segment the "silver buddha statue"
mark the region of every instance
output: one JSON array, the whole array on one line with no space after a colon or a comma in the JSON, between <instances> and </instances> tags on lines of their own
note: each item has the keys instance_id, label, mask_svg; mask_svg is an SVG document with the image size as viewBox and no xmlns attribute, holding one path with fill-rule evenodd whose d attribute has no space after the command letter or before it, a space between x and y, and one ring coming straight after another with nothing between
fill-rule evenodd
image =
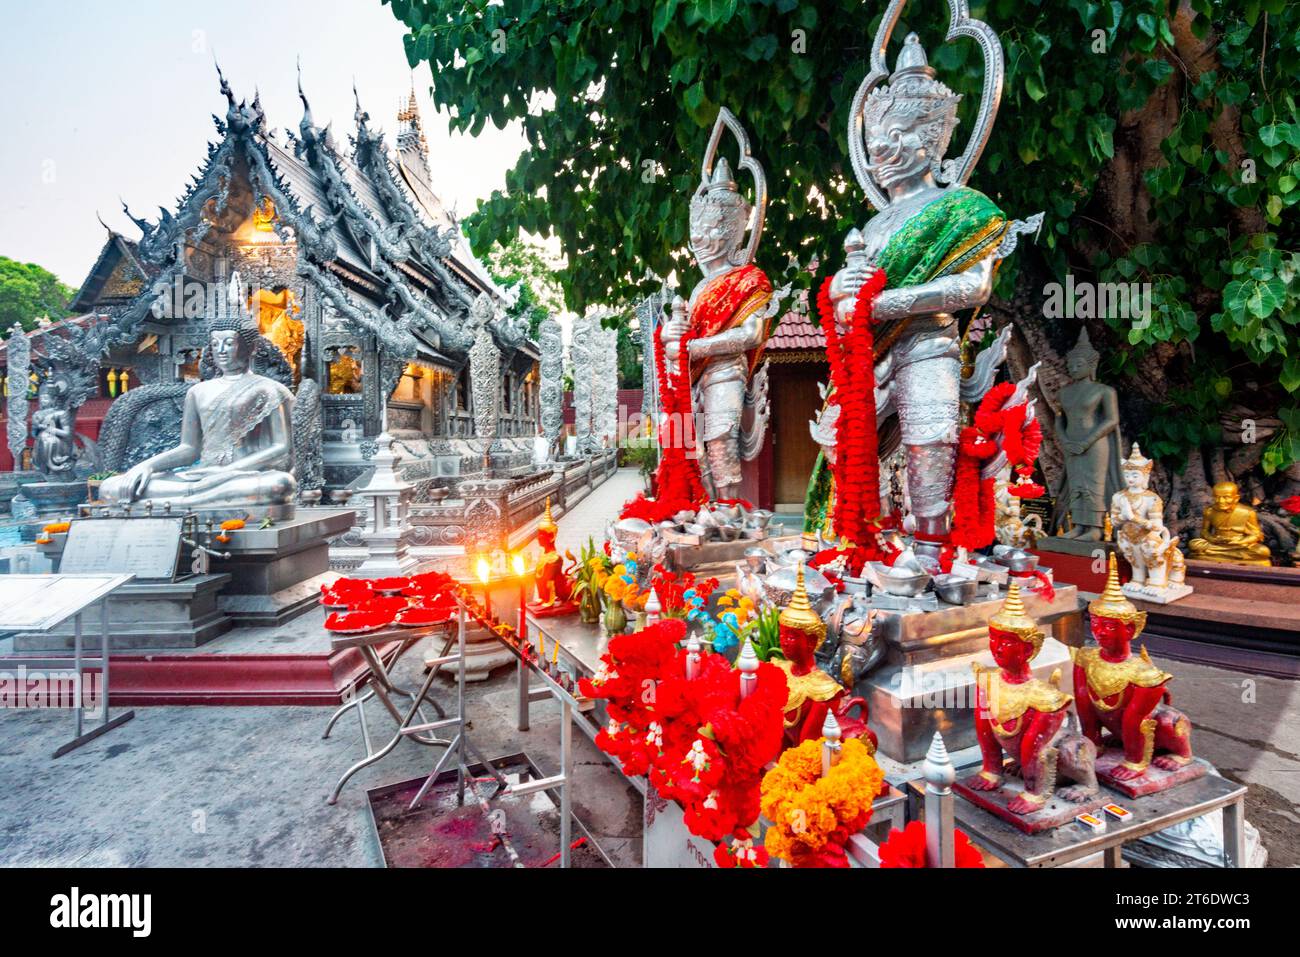
<instances>
[{"instance_id":1,"label":"silver buddha statue","mask_svg":"<svg viewBox=\"0 0 1300 957\"><path fill-rule=\"evenodd\" d=\"M150 503L155 507L168 504L179 510L210 509L240 509L251 515L277 513L281 518L290 507L296 490L292 425L293 395L284 385L249 369L259 334L246 313L212 319L208 328L212 359L220 375L193 385L185 396L179 446L142 461L123 474L106 479L100 487L100 497L111 504Z\"/></svg>"},{"instance_id":2,"label":"silver buddha statue","mask_svg":"<svg viewBox=\"0 0 1300 957\"><path fill-rule=\"evenodd\" d=\"M698 439L703 448L702 479L714 500L740 498L743 461L752 460L760 450L767 421L766 372L757 368L771 319L789 287L774 293L769 280L753 262L763 228L767 195L765 172L751 153L746 132L725 107L719 112L702 166L701 180L689 205L689 247L703 274L686 303L677 297L662 331L668 374L675 377L684 337L689 358L694 410L700 419ZM742 196L727 158L716 155L725 130L730 130L740 146L740 167L751 172L755 183L755 202L753 206Z\"/></svg>"},{"instance_id":3,"label":"silver buddha statue","mask_svg":"<svg viewBox=\"0 0 1300 957\"><path fill-rule=\"evenodd\" d=\"M1018 235L1038 229L1041 214L1024 222L1008 219L992 201L965 184L989 136L1000 97L1003 74L1002 50L996 34L985 24L969 18L964 4L950 0L950 35L975 37L985 57L985 78L980 110L966 151L955 160L944 160L957 120L958 95L938 80L915 33L907 36L891 74L884 55L904 1L895 0L888 7L872 46L871 69L854 98L849 121L850 154L854 171L876 214L846 238L846 265L833 277L830 294L839 329L847 331L861 286L877 271L884 269L887 283L874 302L875 387L880 459L884 460L901 445L905 456L906 494L912 514L907 526L920 537L939 541L949 535L961 404L978 402L990 386L1005 355L1005 335L978 356L974 374L963 380L958 311L981 308L989 299L997 263L1015 249ZM815 479L806 514L825 514L829 483ZM824 416L837 415L833 396ZM1000 457L986 468L999 469L1006 459ZM885 427L896 416L897 429Z\"/></svg>"}]
</instances>

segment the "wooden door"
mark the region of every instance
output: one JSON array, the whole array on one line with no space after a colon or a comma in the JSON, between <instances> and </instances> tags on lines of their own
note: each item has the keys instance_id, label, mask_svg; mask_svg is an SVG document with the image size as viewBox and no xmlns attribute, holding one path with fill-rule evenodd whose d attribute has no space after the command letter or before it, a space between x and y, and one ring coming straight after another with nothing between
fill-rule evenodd
<instances>
[{"instance_id":1,"label":"wooden door","mask_svg":"<svg viewBox=\"0 0 1300 957\"><path fill-rule=\"evenodd\" d=\"M809 424L822 405L817 385L828 377L826 364L814 362L775 364L771 368L770 398L774 445L775 501L778 506L803 504L808 482L820 448L810 435Z\"/></svg>"}]
</instances>

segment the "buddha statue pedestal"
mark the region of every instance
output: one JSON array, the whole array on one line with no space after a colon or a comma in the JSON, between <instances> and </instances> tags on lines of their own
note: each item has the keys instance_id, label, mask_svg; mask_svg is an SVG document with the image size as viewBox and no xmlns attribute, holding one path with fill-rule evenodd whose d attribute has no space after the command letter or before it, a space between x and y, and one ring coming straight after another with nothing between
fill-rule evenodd
<instances>
[{"instance_id":1,"label":"buddha statue pedestal","mask_svg":"<svg viewBox=\"0 0 1300 957\"><path fill-rule=\"evenodd\" d=\"M212 570L230 575L231 580L218 597L218 607L228 615L236 626L254 627L280 625L319 605L320 585L338 577L329 570L329 542L352 528L357 513L349 509L300 509L292 520L259 529L250 521L245 528L229 533L230 542L216 545L231 556L227 559L213 559Z\"/></svg>"}]
</instances>

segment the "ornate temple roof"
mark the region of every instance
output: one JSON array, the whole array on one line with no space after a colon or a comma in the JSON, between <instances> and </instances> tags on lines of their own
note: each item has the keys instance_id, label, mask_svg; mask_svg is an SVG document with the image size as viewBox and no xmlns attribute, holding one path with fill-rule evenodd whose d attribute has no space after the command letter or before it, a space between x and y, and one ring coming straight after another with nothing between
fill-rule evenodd
<instances>
[{"instance_id":1,"label":"ornate temple roof","mask_svg":"<svg viewBox=\"0 0 1300 957\"><path fill-rule=\"evenodd\" d=\"M235 192L251 193L255 209L270 201L275 211L274 229L283 241L291 236L298 246L298 271L345 320L377 337L386 352L465 356L479 325L486 322L500 348L532 352L524 330L501 311L510 299L473 255L454 217L448 214L429 184L427 151L412 97L400 114L399 150L390 150L381 133L373 131L358 99L350 150L336 139L331 126L317 127L300 81L303 114L296 130L285 130L283 138L268 127L259 97L239 102L218 68L221 91L228 103L225 118L213 116L219 139L209 145L207 158L173 211L161 208L156 223L129 215L142 232L137 242L111 232L75 303L80 310L108 309L118 315L111 339L123 344L139 333L155 297L151 289L186 273L178 249L199 244L225 211Z\"/></svg>"}]
</instances>

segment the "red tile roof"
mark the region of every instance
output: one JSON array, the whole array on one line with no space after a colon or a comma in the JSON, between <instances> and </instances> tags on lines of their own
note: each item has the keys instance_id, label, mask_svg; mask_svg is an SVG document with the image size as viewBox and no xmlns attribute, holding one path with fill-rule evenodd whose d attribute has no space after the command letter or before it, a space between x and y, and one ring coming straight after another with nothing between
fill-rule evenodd
<instances>
[{"instance_id":1,"label":"red tile roof","mask_svg":"<svg viewBox=\"0 0 1300 957\"><path fill-rule=\"evenodd\" d=\"M825 340L821 331L804 312L791 311L783 315L769 338L766 346L766 350L792 350L825 349Z\"/></svg>"}]
</instances>

